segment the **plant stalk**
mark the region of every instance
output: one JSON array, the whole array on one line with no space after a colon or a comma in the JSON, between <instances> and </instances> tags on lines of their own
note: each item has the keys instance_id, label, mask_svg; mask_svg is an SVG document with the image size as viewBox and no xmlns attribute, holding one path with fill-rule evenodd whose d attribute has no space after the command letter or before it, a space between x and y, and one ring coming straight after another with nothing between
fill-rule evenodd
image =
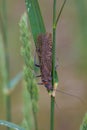
<instances>
[{"instance_id":1,"label":"plant stalk","mask_svg":"<svg viewBox=\"0 0 87 130\"><path fill-rule=\"evenodd\" d=\"M55 24L56 20L56 0L54 0L53 3L53 40L52 53L52 85L54 88L55 79L54 81L55 75L55 53L56 39L56 28ZM55 102L55 97L51 96L51 110L50 117L51 115L50 120L50 130L54 130L54 116Z\"/></svg>"},{"instance_id":2,"label":"plant stalk","mask_svg":"<svg viewBox=\"0 0 87 130\"><path fill-rule=\"evenodd\" d=\"M2 5L3 9L2 7L3 11L2 9L3 13L3 38L5 51L5 55L6 67L6 79L7 89L9 89L9 84L8 86L9 82L9 61L8 48L8 37L7 33L8 35L7 26L7 13L6 0L3 0L3 4L2 2L3 6ZM7 122L8 120L10 123L11 119L11 100L10 95L7 94L6 97L6 109L7 113L6 111L7 115L6 113ZM10 128L7 129L10 130Z\"/></svg>"},{"instance_id":3,"label":"plant stalk","mask_svg":"<svg viewBox=\"0 0 87 130\"><path fill-rule=\"evenodd\" d=\"M59 13L55 22L55 27L56 27L60 17L64 7L66 2L66 0L64 0L64 1L59 12Z\"/></svg>"},{"instance_id":4,"label":"plant stalk","mask_svg":"<svg viewBox=\"0 0 87 130\"><path fill-rule=\"evenodd\" d=\"M50 125L50 130L54 130L54 114L55 102L55 97L51 96L51 112Z\"/></svg>"}]
</instances>

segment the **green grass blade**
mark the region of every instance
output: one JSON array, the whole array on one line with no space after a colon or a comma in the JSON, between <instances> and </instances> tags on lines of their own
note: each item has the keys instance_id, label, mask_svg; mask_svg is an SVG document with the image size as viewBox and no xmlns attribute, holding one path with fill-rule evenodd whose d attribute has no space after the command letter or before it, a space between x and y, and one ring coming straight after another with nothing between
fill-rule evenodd
<instances>
[{"instance_id":1,"label":"green grass blade","mask_svg":"<svg viewBox=\"0 0 87 130\"><path fill-rule=\"evenodd\" d=\"M45 33L46 31L43 19L41 13L39 5L38 0L33 0L35 4L35 6L37 13L36 12L38 19L39 25L41 33Z\"/></svg>"},{"instance_id":2,"label":"green grass blade","mask_svg":"<svg viewBox=\"0 0 87 130\"><path fill-rule=\"evenodd\" d=\"M2 31L3 39L4 47L5 61L5 66L6 70L5 68L6 72L6 82L5 80L6 84L7 89L9 89L8 82L9 84L10 78L9 72L10 66L9 58L8 45L8 32L9 34L8 29L8 22L7 7L7 2L8 1L4 0L2 2L2 17L3 15L2 20ZM7 121L11 122L9 121L11 121L11 99L10 95L6 95L6 115ZM6 130L11 130L9 128Z\"/></svg>"},{"instance_id":3,"label":"green grass blade","mask_svg":"<svg viewBox=\"0 0 87 130\"><path fill-rule=\"evenodd\" d=\"M14 89L22 78L23 76L23 72L18 73L12 80L11 79L9 83L10 89Z\"/></svg>"},{"instance_id":4,"label":"green grass blade","mask_svg":"<svg viewBox=\"0 0 87 130\"><path fill-rule=\"evenodd\" d=\"M1 120L0 121L0 125L2 125L16 130L25 130L25 129L13 123L7 121Z\"/></svg>"},{"instance_id":5,"label":"green grass blade","mask_svg":"<svg viewBox=\"0 0 87 130\"><path fill-rule=\"evenodd\" d=\"M43 33L45 33L46 32L44 24L40 10L39 5L37 0L25 0L27 10L29 18L31 28L34 40L35 44L36 42L36 41L38 34Z\"/></svg>"},{"instance_id":6,"label":"green grass blade","mask_svg":"<svg viewBox=\"0 0 87 130\"><path fill-rule=\"evenodd\" d=\"M56 21L55 26L57 26L57 24L61 15L62 12L66 2L66 0L64 0L63 4L62 5L58 15Z\"/></svg>"},{"instance_id":7,"label":"green grass blade","mask_svg":"<svg viewBox=\"0 0 87 130\"><path fill-rule=\"evenodd\" d=\"M1 120L4 116L5 119L5 113L6 115L5 110L6 112L5 101L5 95L3 93L3 89L5 88L6 84L6 73L5 60L4 47L3 43L3 39L1 33L0 34L0 116ZM3 110L3 114L2 112Z\"/></svg>"},{"instance_id":8,"label":"green grass blade","mask_svg":"<svg viewBox=\"0 0 87 130\"><path fill-rule=\"evenodd\" d=\"M15 89L18 83L19 83L23 76L23 72L21 72L17 74L14 78L10 80L8 84L9 88L9 90L6 86L4 89L4 93L8 95Z\"/></svg>"}]
</instances>

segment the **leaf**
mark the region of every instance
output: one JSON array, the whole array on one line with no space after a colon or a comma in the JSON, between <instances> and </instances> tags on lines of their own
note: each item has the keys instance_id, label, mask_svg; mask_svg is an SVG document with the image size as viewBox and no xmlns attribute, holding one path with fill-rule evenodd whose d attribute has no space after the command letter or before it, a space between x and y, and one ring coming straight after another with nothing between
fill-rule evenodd
<instances>
[{"instance_id":1,"label":"leaf","mask_svg":"<svg viewBox=\"0 0 87 130\"><path fill-rule=\"evenodd\" d=\"M38 0L25 0L27 10L29 18L31 29L33 36L35 44L36 44L36 41L38 34L42 33L46 33L45 25L44 24L41 13L38 2Z\"/></svg>"},{"instance_id":2,"label":"leaf","mask_svg":"<svg viewBox=\"0 0 87 130\"><path fill-rule=\"evenodd\" d=\"M25 130L25 129L15 124L4 120L0 120L0 125L6 126L7 127L12 128L16 130Z\"/></svg>"},{"instance_id":3,"label":"leaf","mask_svg":"<svg viewBox=\"0 0 87 130\"><path fill-rule=\"evenodd\" d=\"M11 90L15 90L14 89L22 78L23 76L23 72L18 73L11 81L10 79L10 82L8 83L9 89L6 87L5 86L4 92L7 94L11 94L9 93L13 91Z\"/></svg>"}]
</instances>

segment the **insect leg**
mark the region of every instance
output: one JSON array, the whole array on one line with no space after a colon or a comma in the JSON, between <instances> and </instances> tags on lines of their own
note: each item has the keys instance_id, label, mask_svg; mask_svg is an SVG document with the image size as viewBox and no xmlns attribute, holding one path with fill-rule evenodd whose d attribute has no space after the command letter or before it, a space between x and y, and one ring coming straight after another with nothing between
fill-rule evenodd
<instances>
[{"instance_id":1,"label":"insect leg","mask_svg":"<svg viewBox=\"0 0 87 130\"><path fill-rule=\"evenodd\" d=\"M42 83L38 83L38 85L45 85Z\"/></svg>"},{"instance_id":2,"label":"insect leg","mask_svg":"<svg viewBox=\"0 0 87 130\"><path fill-rule=\"evenodd\" d=\"M35 65L36 67L40 67L40 65L36 64Z\"/></svg>"},{"instance_id":3,"label":"insect leg","mask_svg":"<svg viewBox=\"0 0 87 130\"><path fill-rule=\"evenodd\" d=\"M36 54L35 52L34 60L34 64L36 67L40 67L41 66L37 64L36 61Z\"/></svg>"},{"instance_id":4,"label":"insect leg","mask_svg":"<svg viewBox=\"0 0 87 130\"><path fill-rule=\"evenodd\" d=\"M37 77L41 77L41 75L37 75L36 77L39 78Z\"/></svg>"}]
</instances>

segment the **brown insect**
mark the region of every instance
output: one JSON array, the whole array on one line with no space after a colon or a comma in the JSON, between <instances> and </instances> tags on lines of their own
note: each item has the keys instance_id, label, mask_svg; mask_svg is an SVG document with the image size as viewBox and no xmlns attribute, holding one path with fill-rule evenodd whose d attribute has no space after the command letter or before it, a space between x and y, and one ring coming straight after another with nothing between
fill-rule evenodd
<instances>
[{"instance_id":1,"label":"brown insect","mask_svg":"<svg viewBox=\"0 0 87 130\"><path fill-rule=\"evenodd\" d=\"M53 89L52 86L52 80L51 76L52 66L52 34L51 33L47 33L45 34L41 34L37 37L36 50L38 57L39 61L39 65L41 73L41 77L42 83L47 89L49 91L51 91Z\"/></svg>"},{"instance_id":2,"label":"brown insect","mask_svg":"<svg viewBox=\"0 0 87 130\"><path fill-rule=\"evenodd\" d=\"M45 34L41 34L37 37L36 50L38 57L39 61L39 65L35 65L39 67L40 67L41 75L42 84L46 87L48 92L51 92L51 96L55 97L55 92L57 91L64 94L71 96L72 96L78 99L82 102L84 102L82 99L77 96L73 94L71 94L67 92L65 92L59 89L57 90L54 88L53 90L52 83L52 78L51 74L52 70L52 35L51 33L47 33Z\"/></svg>"}]
</instances>

